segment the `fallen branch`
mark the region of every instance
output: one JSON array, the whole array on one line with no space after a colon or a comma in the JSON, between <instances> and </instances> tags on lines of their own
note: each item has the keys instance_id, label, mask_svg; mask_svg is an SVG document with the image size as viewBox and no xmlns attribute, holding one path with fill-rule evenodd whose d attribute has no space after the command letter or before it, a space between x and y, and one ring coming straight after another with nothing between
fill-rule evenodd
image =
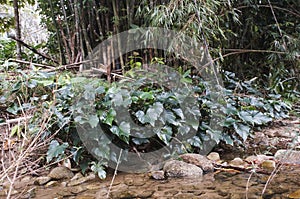
<instances>
[{"instance_id":1,"label":"fallen branch","mask_svg":"<svg viewBox=\"0 0 300 199\"><path fill-rule=\"evenodd\" d=\"M38 51L33 47L26 43L24 41L17 38L13 35L9 35L9 39L10 38L18 42L22 45L30 50L36 54L40 55L41 56L58 64L60 63L56 60L55 60L47 55L44 54Z\"/></svg>"},{"instance_id":2,"label":"fallen branch","mask_svg":"<svg viewBox=\"0 0 300 199\"><path fill-rule=\"evenodd\" d=\"M51 69L55 69L55 67L50 65L40 64L27 61L20 60L16 59L8 59L9 62L14 62L22 64L34 65L40 67Z\"/></svg>"},{"instance_id":3,"label":"fallen branch","mask_svg":"<svg viewBox=\"0 0 300 199\"><path fill-rule=\"evenodd\" d=\"M133 80L132 78L126 77L125 76L110 72L110 75L114 75L112 76L116 77L120 79L124 79ZM101 68L92 68L93 71L95 71L107 74L107 71L105 69Z\"/></svg>"},{"instance_id":4,"label":"fallen branch","mask_svg":"<svg viewBox=\"0 0 300 199\"><path fill-rule=\"evenodd\" d=\"M0 123L0 126L8 125L13 123L17 123L25 121L33 117L31 116L27 116L23 117L13 119L7 120L6 119L5 123Z\"/></svg>"},{"instance_id":5,"label":"fallen branch","mask_svg":"<svg viewBox=\"0 0 300 199\"><path fill-rule=\"evenodd\" d=\"M220 170L220 171L228 169L230 169L242 172L251 173L252 173L254 170L256 174L257 173L269 175L272 172L258 168L255 168L255 169L251 167L242 167L238 166L228 165L217 164L215 163L214 165L216 170Z\"/></svg>"}]
</instances>

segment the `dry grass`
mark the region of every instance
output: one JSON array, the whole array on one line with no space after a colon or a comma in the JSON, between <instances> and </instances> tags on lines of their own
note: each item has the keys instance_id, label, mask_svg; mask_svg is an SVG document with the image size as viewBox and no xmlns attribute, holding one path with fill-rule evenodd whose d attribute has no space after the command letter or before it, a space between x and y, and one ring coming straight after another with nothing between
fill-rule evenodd
<instances>
[{"instance_id":1,"label":"dry grass","mask_svg":"<svg viewBox=\"0 0 300 199\"><path fill-rule=\"evenodd\" d=\"M11 198L12 193L14 189L14 184L19 180L26 175L37 175L44 170L45 167L50 166L45 164L46 161L44 159L48 146L51 140L60 130L60 129L49 137L42 139L43 134L47 129L48 124L51 118L52 113L49 111L44 113L40 118L40 123L38 127L38 131L34 134L28 130L29 128L30 121L32 117L23 111L22 112L22 116L18 118L14 119L7 119L6 122L0 125L0 143L1 147L0 160L1 163L0 168L0 183L8 182L9 186L6 198L8 199ZM17 128L17 132L12 135L12 128Z\"/></svg>"}]
</instances>

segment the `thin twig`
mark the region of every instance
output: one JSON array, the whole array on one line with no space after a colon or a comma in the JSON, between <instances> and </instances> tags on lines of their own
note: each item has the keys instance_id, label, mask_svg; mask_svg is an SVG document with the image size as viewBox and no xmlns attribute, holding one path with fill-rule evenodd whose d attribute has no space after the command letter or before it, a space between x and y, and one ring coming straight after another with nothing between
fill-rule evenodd
<instances>
[{"instance_id":1,"label":"thin twig","mask_svg":"<svg viewBox=\"0 0 300 199\"><path fill-rule=\"evenodd\" d=\"M112 178L109 188L107 194L107 198L109 198L110 193L114 182L115 178L116 177L118 168L122 154L123 149L120 150L120 151L118 160L116 166L113 177Z\"/></svg>"},{"instance_id":2,"label":"thin twig","mask_svg":"<svg viewBox=\"0 0 300 199\"><path fill-rule=\"evenodd\" d=\"M51 69L55 69L55 66L42 64L35 63L27 61L20 60L16 59L8 59L8 62L14 62L22 64L34 65L40 67Z\"/></svg>"},{"instance_id":3,"label":"thin twig","mask_svg":"<svg viewBox=\"0 0 300 199\"><path fill-rule=\"evenodd\" d=\"M252 176L255 172L255 171L253 168L252 170L249 177L247 181L246 188L246 199L248 199L248 192L249 188L250 180Z\"/></svg>"},{"instance_id":4,"label":"thin twig","mask_svg":"<svg viewBox=\"0 0 300 199\"><path fill-rule=\"evenodd\" d=\"M6 120L5 123L0 123L0 127L1 126L7 125L15 123L26 122L27 120L32 118L34 116L26 116L22 117L13 119Z\"/></svg>"}]
</instances>

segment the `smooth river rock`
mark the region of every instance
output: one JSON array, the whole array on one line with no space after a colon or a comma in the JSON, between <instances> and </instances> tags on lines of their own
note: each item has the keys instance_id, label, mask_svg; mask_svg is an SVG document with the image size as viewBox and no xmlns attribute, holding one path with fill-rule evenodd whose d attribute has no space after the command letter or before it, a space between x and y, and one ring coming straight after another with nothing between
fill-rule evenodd
<instances>
[{"instance_id":1,"label":"smooth river rock","mask_svg":"<svg viewBox=\"0 0 300 199\"><path fill-rule=\"evenodd\" d=\"M159 170L161 171L153 171L150 173L150 177L157 180L164 180L165 178L165 174L163 170Z\"/></svg>"},{"instance_id":2,"label":"smooth river rock","mask_svg":"<svg viewBox=\"0 0 300 199\"><path fill-rule=\"evenodd\" d=\"M189 163L195 165L199 167L205 172L213 172L214 170L213 162L210 160L205 156L199 154L189 153L187 154L183 154L179 156L184 162Z\"/></svg>"},{"instance_id":3,"label":"smooth river rock","mask_svg":"<svg viewBox=\"0 0 300 199\"><path fill-rule=\"evenodd\" d=\"M166 162L163 168L164 171L166 176L169 177L202 177L203 173L203 170L199 167L195 166L194 164L190 164L182 161L176 160L169 160L171 161Z\"/></svg>"},{"instance_id":4,"label":"smooth river rock","mask_svg":"<svg viewBox=\"0 0 300 199\"><path fill-rule=\"evenodd\" d=\"M57 167L52 169L50 173L49 172L48 177L51 177L51 179L59 180L64 179L71 179L74 175L72 171L66 167L62 167L64 166L60 167Z\"/></svg>"}]
</instances>

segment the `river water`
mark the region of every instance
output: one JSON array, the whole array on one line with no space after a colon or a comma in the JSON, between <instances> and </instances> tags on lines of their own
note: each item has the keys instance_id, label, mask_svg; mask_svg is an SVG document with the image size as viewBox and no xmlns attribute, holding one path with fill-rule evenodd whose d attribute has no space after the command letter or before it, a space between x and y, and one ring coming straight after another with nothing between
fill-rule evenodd
<instances>
[{"instance_id":1,"label":"river water","mask_svg":"<svg viewBox=\"0 0 300 199\"><path fill-rule=\"evenodd\" d=\"M228 169L204 175L202 178L176 179L156 180L152 179L146 174L132 174L118 173L112 184L112 175L103 181L99 180L95 180L73 187L65 187L60 184L56 186L48 188L42 187L38 187L35 192L35 198L73 198L77 199L114 198L161 198L165 199L170 198L176 198L180 199L184 198L223 199L240 199L244 198L253 199L262 198L266 199L297 198L292 193L300 189L300 167L295 165L291 166L283 166L275 175L255 173L255 171L251 172L241 172ZM271 175L274 178L270 179Z\"/></svg>"}]
</instances>

